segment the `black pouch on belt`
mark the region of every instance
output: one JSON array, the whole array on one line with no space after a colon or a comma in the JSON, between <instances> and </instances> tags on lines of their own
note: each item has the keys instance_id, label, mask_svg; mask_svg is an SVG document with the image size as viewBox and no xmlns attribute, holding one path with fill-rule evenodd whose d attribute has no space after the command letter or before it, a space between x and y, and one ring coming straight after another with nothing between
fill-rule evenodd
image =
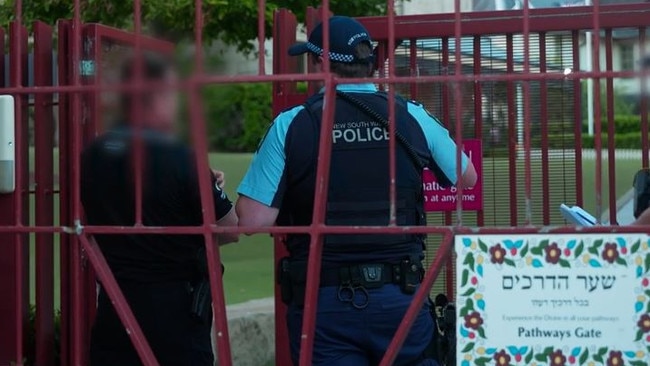
<instances>
[{"instance_id":1,"label":"black pouch on belt","mask_svg":"<svg viewBox=\"0 0 650 366\"><path fill-rule=\"evenodd\" d=\"M389 274L385 273L386 266L382 264L364 264L350 268L353 282L354 285L360 285L367 289L373 289L380 288L387 282L386 278ZM361 273L354 273L358 271Z\"/></svg>"},{"instance_id":2,"label":"black pouch on belt","mask_svg":"<svg viewBox=\"0 0 650 366\"><path fill-rule=\"evenodd\" d=\"M290 304L293 298L293 294L292 287L290 270L289 263L289 259L286 257L280 259L278 263L277 281L280 286L281 292L281 299L285 305Z\"/></svg>"},{"instance_id":3,"label":"black pouch on belt","mask_svg":"<svg viewBox=\"0 0 650 366\"><path fill-rule=\"evenodd\" d=\"M399 280L400 287L402 292L406 294L413 294L416 292L417 286L421 283L423 271L422 265L420 261L414 258L409 259L401 260L399 267L401 273L399 274L400 282Z\"/></svg>"},{"instance_id":4,"label":"black pouch on belt","mask_svg":"<svg viewBox=\"0 0 650 366\"><path fill-rule=\"evenodd\" d=\"M209 324L211 321L211 300L210 285L209 280L205 279L194 283L191 287L192 300L191 305L191 316L200 324Z\"/></svg>"},{"instance_id":5,"label":"black pouch on belt","mask_svg":"<svg viewBox=\"0 0 650 366\"><path fill-rule=\"evenodd\" d=\"M288 266L289 270L291 289L292 298L291 303L298 307L303 307L304 303L306 283L307 273L307 263L303 261L290 261Z\"/></svg>"}]
</instances>

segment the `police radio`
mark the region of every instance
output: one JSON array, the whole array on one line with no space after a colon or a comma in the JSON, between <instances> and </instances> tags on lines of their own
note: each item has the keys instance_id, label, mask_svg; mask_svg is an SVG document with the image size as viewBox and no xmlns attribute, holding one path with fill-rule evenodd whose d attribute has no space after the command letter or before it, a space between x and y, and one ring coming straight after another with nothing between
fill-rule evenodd
<instances>
[{"instance_id":1,"label":"police radio","mask_svg":"<svg viewBox=\"0 0 650 366\"><path fill-rule=\"evenodd\" d=\"M650 169L646 168L643 168L636 173L633 180L634 196L633 205L634 217L637 218L650 206Z\"/></svg>"},{"instance_id":2,"label":"police radio","mask_svg":"<svg viewBox=\"0 0 650 366\"><path fill-rule=\"evenodd\" d=\"M442 334L439 345L440 349L439 354L441 363L446 366L451 366L456 365L456 309L453 303L449 302L448 298L443 294L438 294L435 300L435 304L439 314L438 326Z\"/></svg>"}]
</instances>

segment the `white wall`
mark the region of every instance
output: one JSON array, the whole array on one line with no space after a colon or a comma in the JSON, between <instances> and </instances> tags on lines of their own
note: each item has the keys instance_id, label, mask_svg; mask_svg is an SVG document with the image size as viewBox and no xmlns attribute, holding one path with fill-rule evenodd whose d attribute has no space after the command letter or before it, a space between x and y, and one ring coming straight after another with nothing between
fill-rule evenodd
<instances>
[{"instance_id":1,"label":"white wall","mask_svg":"<svg viewBox=\"0 0 650 366\"><path fill-rule=\"evenodd\" d=\"M238 51L236 47L223 44L223 42L217 41L211 46L211 52L215 52L221 64L216 68L219 74L232 75L247 75L258 74L259 70L259 61L257 56L258 50L257 43L255 43L255 50L250 55L246 55ZM265 40L265 74L272 74L273 69L272 53L273 45L272 40Z\"/></svg>"},{"instance_id":2,"label":"white wall","mask_svg":"<svg viewBox=\"0 0 650 366\"><path fill-rule=\"evenodd\" d=\"M259 60L257 56L258 48L258 41L251 41L254 45L254 52L248 55L239 52L236 47L226 45L219 41L212 44L211 51L219 55L221 63L216 69L219 74L230 75L251 75L258 74L259 68ZM267 39L264 44L265 50L265 74L270 75L273 71L273 39ZM295 36L298 41L305 41L307 37L303 30L303 27L299 26Z\"/></svg>"},{"instance_id":3,"label":"white wall","mask_svg":"<svg viewBox=\"0 0 650 366\"><path fill-rule=\"evenodd\" d=\"M635 40L614 40L612 48L612 65L614 71L622 71L621 44L632 44L634 55L633 55L635 70L638 70L638 65L637 61L642 58L641 46L639 42ZM638 78L629 78L625 79L621 78L616 78L614 81L614 86L626 94L638 94L640 89L639 80ZM587 55L587 50L583 39L581 43L580 52L580 70L589 70L589 58ZM603 71L607 70L606 57L606 49L604 37L602 38L600 42L600 70ZM650 50L650 42L646 42L645 49L647 54ZM626 70L630 71L634 70Z\"/></svg>"},{"instance_id":4,"label":"white wall","mask_svg":"<svg viewBox=\"0 0 650 366\"><path fill-rule=\"evenodd\" d=\"M400 0L395 2L396 10L396 14L401 15L431 14L440 13L451 13L455 11L454 6L455 0L414 0L408 1ZM471 11L472 7L472 0L461 0L461 11Z\"/></svg>"}]
</instances>

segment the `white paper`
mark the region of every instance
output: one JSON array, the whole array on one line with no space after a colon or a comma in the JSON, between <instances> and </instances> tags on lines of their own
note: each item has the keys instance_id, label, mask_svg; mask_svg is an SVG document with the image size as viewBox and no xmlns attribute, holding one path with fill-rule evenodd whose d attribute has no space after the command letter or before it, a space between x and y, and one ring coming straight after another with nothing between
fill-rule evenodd
<instances>
[{"instance_id":1,"label":"white paper","mask_svg":"<svg viewBox=\"0 0 650 366\"><path fill-rule=\"evenodd\" d=\"M590 214L580 207L576 206L570 207L564 204L560 204L560 210L564 218L569 222L577 226L581 226L588 227L597 225L597 220L594 216Z\"/></svg>"}]
</instances>

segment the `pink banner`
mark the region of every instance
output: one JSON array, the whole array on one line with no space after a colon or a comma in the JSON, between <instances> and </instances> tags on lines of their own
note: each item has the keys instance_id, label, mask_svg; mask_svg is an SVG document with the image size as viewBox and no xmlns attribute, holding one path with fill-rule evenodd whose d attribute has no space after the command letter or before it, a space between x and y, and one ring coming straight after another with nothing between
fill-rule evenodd
<instances>
[{"instance_id":1,"label":"pink banner","mask_svg":"<svg viewBox=\"0 0 650 366\"><path fill-rule=\"evenodd\" d=\"M457 206L458 193L456 187L444 188L438 184L434 175L431 171L425 170L423 176L424 199L425 199L424 207L426 212L445 211L452 211L456 210ZM483 209L482 168L482 151L481 140L474 139L464 141L463 146L464 151L475 166L478 176L478 181L474 187L462 190L462 209L468 211L478 211Z\"/></svg>"}]
</instances>

